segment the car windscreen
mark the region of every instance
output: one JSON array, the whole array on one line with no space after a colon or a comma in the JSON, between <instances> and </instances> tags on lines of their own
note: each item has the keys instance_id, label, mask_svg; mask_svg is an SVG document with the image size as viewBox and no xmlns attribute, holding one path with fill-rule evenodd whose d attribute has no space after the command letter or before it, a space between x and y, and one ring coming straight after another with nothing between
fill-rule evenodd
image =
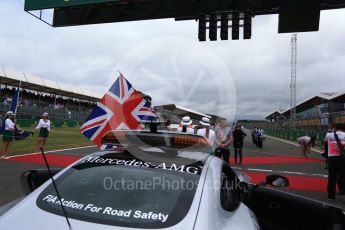
<instances>
[{"instance_id":1,"label":"car windscreen","mask_svg":"<svg viewBox=\"0 0 345 230\"><path fill-rule=\"evenodd\" d=\"M192 203L200 176L201 169L199 163L188 165L175 164L162 162L158 164L130 158L107 156L102 156L88 157L80 163L72 167L56 180L58 189L62 199L62 203L68 213L68 217L85 221L103 224L119 226L141 228L162 228L172 226L179 222L185 217L189 210ZM39 208L55 214L62 215L62 210L59 201L52 185L50 185L39 195L36 202Z\"/></svg>"}]
</instances>

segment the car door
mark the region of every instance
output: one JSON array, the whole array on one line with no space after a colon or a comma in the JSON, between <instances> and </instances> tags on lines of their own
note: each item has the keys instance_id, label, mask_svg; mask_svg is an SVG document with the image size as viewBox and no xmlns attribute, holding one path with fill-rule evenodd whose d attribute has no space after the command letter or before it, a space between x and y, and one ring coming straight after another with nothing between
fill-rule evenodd
<instances>
[{"instance_id":1,"label":"car door","mask_svg":"<svg viewBox=\"0 0 345 230\"><path fill-rule=\"evenodd\" d=\"M283 230L314 229L312 230L344 229L345 225L345 221L343 210L314 200L305 198L271 188L260 186L250 185L249 189L249 193L245 200L245 204L255 213L259 220L262 229Z\"/></svg>"},{"instance_id":2,"label":"car door","mask_svg":"<svg viewBox=\"0 0 345 230\"><path fill-rule=\"evenodd\" d=\"M258 224L255 217L248 207L241 203L241 187L236 185L236 175L231 168L220 159L216 157L212 157L212 162L207 170L202 196L200 200L200 203L194 229L197 230L258 230Z\"/></svg>"}]
</instances>

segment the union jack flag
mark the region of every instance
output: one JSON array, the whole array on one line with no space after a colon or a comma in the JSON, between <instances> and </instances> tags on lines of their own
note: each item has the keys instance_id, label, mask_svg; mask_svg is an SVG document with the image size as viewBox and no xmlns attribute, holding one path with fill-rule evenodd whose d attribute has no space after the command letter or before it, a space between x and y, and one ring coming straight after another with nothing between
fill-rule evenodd
<instances>
[{"instance_id":1,"label":"union jack flag","mask_svg":"<svg viewBox=\"0 0 345 230\"><path fill-rule=\"evenodd\" d=\"M151 108L151 104L144 99L139 92L134 89L130 83L126 80L121 73L115 82L99 102L86 121L80 128L81 132L98 146L101 146L100 142L102 137L111 130L128 129L143 129L138 122L151 121L157 117L156 112Z\"/></svg>"}]
</instances>

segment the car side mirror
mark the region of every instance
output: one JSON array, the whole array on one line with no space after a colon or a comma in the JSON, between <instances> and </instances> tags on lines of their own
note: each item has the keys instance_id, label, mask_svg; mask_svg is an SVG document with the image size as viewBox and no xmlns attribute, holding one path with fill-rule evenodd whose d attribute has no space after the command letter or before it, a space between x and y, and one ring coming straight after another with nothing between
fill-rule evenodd
<instances>
[{"instance_id":1,"label":"car side mirror","mask_svg":"<svg viewBox=\"0 0 345 230\"><path fill-rule=\"evenodd\" d=\"M275 175L268 175L266 178L265 185L270 185L274 187L287 187L289 186L289 182L288 178L284 177L285 176Z\"/></svg>"},{"instance_id":2,"label":"car side mirror","mask_svg":"<svg viewBox=\"0 0 345 230\"><path fill-rule=\"evenodd\" d=\"M25 195L28 195L44 183L49 179L50 179L50 175L48 170L46 169L34 169L25 172L21 174L21 183L22 189ZM53 176L62 170L59 169L51 169Z\"/></svg>"}]
</instances>

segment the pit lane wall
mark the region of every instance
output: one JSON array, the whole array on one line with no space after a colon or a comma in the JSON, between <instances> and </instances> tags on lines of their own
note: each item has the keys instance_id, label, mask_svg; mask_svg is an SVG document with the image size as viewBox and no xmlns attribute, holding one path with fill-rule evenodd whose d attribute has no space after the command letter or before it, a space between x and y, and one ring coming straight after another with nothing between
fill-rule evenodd
<instances>
[{"instance_id":1,"label":"pit lane wall","mask_svg":"<svg viewBox=\"0 0 345 230\"><path fill-rule=\"evenodd\" d=\"M256 127L260 127L264 130L264 134L267 135L274 137L280 138L293 141L297 141L297 137L298 138L302 136L316 136L315 145L318 146L322 146L323 144L323 140L327 129L323 129L320 127L309 129L311 128L297 128L294 130L287 128L269 127L267 122L249 123L244 123L246 122L242 123L249 131Z\"/></svg>"},{"instance_id":2,"label":"pit lane wall","mask_svg":"<svg viewBox=\"0 0 345 230\"><path fill-rule=\"evenodd\" d=\"M51 120L51 126L54 127L79 127L84 123L76 121L72 120ZM34 127L37 125L38 121L39 120L31 119L18 119L17 118L16 123L19 127Z\"/></svg>"},{"instance_id":3,"label":"pit lane wall","mask_svg":"<svg viewBox=\"0 0 345 230\"><path fill-rule=\"evenodd\" d=\"M242 124L248 129L252 129L258 127L263 128L266 134L275 137L281 138L294 141L299 137L307 135L310 136L316 136L315 144L319 146L323 144L323 140L325 135L327 131L327 125L331 123L335 124L340 123L345 123L345 111L341 111L343 112L330 113L320 117L308 117L298 118L294 121L295 129L291 129L292 120L286 119L281 119L273 121L267 120L242 120L237 122Z\"/></svg>"}]
</instances>

